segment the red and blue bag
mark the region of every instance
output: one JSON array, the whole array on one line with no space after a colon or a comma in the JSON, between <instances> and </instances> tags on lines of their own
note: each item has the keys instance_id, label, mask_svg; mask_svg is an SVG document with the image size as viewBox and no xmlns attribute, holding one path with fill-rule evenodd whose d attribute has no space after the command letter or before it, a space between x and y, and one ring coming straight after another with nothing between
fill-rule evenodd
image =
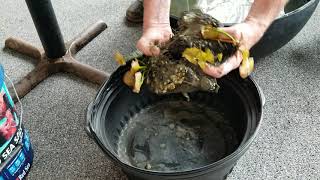
<instances>
[{"instance_id":1,"label":"red and blue bag","mask_svg":"<svg viewBox=\"0 0 320 180\"><path fill-rule=\"evenodd\" d=\"M5 75L3 67L0 64L0 180L17 180L24 179L28 173L32 164L33 158L33 151L31 146L30 139L27 133L22 124L21 119L19 116L9 92L5 83Z\"/></svg>"}]
</instances>

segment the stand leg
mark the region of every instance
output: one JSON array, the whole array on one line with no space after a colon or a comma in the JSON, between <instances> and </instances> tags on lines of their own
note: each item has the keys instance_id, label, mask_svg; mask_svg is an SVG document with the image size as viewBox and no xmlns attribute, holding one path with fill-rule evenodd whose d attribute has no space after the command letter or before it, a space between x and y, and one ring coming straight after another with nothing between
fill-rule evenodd
<instances>
[{"instance_id":1,"label":"stand leg","mask_svg":"<svg viewBox=\"0 0 320 180\"><path fill-rule=\"evenodd\" d=\"M64 71L67 72L71 73L83 79L91 82L97 84L101 85L109 76L110 75L102 71L96 69L88 65L80 63L79 62L75 60L73 60L66 62L66 64L64 66ZM72 58L71 56L70 58Z\"/></svg>"},{"instance_id":2,"label":"stand leg","mask_svg":"<svg viewBox=\"0 0 320 180\"><path fill-rule=\"evenodd\" d=\"M10 37L5 41L5 47L16 51L20 53L36 59L39 59L40 61L41 55L41 51L37 48L30 44L22 40L16 38Z\"/></svg>"},{"instance_id":3,"label":"stand leg","mask_svg":"<svg viewBox=\"0 0 320 180\"><path fill-rule=\"evenodd\" d=\"M48 64L42 64L39 63L35 68L34 70L33 70L29 73L21 80L17 83L15 85L16 90L19 97L21 98L23 97L33 89L38 84L49 76L48 68ZM13 90L11 86L9 89L9 90L14 102L17 102L17 98L16 95Z\"/></svg>"},{"instance_id":4,"label":"stand leg","mask_svg":"<svg viewBox=\"0 0 320 180\"><path fill-rule=\"evenodd\" d=\"M102 21L98 21L76 36L70 43L69 52L70 50L71 55L74 55L84 47L90 42L97 36L107 28L107 25Z\"/></svg>"}]
</instances>

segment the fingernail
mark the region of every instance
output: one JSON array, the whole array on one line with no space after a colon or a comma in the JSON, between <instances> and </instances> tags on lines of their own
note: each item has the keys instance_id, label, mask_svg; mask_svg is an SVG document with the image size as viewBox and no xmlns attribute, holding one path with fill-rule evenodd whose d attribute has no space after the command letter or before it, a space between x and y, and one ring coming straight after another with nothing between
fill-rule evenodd
<instances>
[{"instance_id":1,"label":"fingernail","mask_svg":"<svg viewBox=\"0 0 320 180\"><path fill-rule=\"evenodd\" d=\"M152 46L150 47L150 51L152 55L153 56L159 55L158 54L159 48L156 46Z\"/></svg>"}]
</instances>

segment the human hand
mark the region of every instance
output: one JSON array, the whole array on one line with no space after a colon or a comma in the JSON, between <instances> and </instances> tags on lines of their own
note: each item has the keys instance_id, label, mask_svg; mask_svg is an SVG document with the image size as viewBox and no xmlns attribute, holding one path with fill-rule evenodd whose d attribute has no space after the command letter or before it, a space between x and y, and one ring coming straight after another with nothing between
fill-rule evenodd
<instances>
[{"instance_id":1,"label":"human hand","mask_svg":"<svg viewBox=\"0 0 320 180\"><path fill-rule=\"evenodd\" d=\"M234 55L229 58L222 64L218 66L213 66L208 64L204 70L205 73L213 77L218 78L219 78L227 74L231 71L239 67L242 61L242 55L241 50L248 50L261 39L266 29L265 25L261 24L254 20L249 19L244 22L228 27L226 27L220 28L225 31L234 37L234 38L240 40L239 49Z\"/></svg>"},{"instance_id":2,"label":"human hand","mask_svg":"<svg viewBox=\"0 0 320 180\"><path fill-rule=\"evenodd\" d=\"M160 51L160 50L158 46L168 41L172 36L172 31L169 23L164 23L158 24L147 25L144 25L144 28L142 37L138 40L137 45L136 45L138 49L146 55L149 56L155 56L159 55Z\"/></svg>"}]
</instances>

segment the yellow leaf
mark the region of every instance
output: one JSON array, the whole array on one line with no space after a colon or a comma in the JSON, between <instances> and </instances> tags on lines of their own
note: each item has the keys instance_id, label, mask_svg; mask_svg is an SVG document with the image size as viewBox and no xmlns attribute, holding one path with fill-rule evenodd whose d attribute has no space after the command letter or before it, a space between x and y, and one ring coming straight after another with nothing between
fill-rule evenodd
<instances>
[{"instance_id":1,"label":"yellow leaf","mask_svg":"<svg viewBox=\"0 0 320 180\"><path fill-rule=\"evenodd\" d=\"M203 38L205 39L214 40L218 40L222 42L234 43L232 44L236 45L239 44L239 41L234 38L233 36L221 29L216 28L211 25L205 25L201 27L201 33Z\"/></svg>"},{"instance_id":2,"label":"yellow leaf","mask_svg":"<svg viewBox=\"0 0 320 180\"><path fill-rule=\"evenodd\" d=\"M132 71L128 71L124 74L123 79L123 81L127 86L132 87L134 86L135 82L134 72L133 74Z\"/></svg>"},{"instance_id":3,"label":"yellow leaf","mask_svg":"<svg viewBox=\"0 0 320 180\"><path fill-rule=\"evenodd\" d=\"M188 60L190 62L197 65L198 61L202 61L212 63L214 62L214 56L210 49L206 49L206 51L205 52L198 48L192 47L194 48L186 48L184 52L183 51L182 56Z\"/></svg>"},{"instance_id":4,"label":"yellow leaf","mask_svg":"<svg viewBox=\"0 0 320 180\"><path fill-rule=\"evenodd\" d=\"M246 50L242 50L242 58L244 59L248 59L250 55L250 54L249 50L245 49Z\"/></svg>"},{"instance_id":5,"label":"yellow leaf","mask_svg":"<svg viewBox=\"0 0 320 180\"><path fill-rule=\"evenodd\" d=\"M188 61L194 64L197 64L197 60L199 60L197 58L201 52L201 50L197 48L186 48L182 54L182 57L186 58Z\"/></svg>"},{"instance_id":6,"label":"yellow leaf","mask_svg":"<svg viewBox=\"0 0 320 180\"><path fill-rule=\"evenodd\" d=\"M116 61L119 65L125 65L126 63L124 56L119 52L117 51L114 56L114 57Z\"/></svg>"},{"instance_id":7,"label":"yellow leaf","mask_svg":"<svg viewBox=\"0 0 320 180\"><path fill-rule=\"evenodd\" d=\"M142 85L143 84L143 80L144 80L141 72L136 72L135 75L135 81L133 89L133 92L138 93L139 93Z\"/></svg>"},{"instance_id":8,"label":"yellow leaf","mask_svg":"<svg viewBox=\"0 0 320 180\"><path fill-rule=\"evenodd\" d=\"M223 57L223 54L222 53L218 53L217 58L219 62L221 62Z\"/></svg>"},{"instance_id":9,"label":"yellow leaf","mask_svg":"<svg viewBox=\"0 0 320 180\"><path fill-rule=\"evenodd\" d=\"M240 76L243 78L245 78L249 76L254 70L254 60L251 56L250 58L244 59L243 60L239 68Z\"/></svg>"},{"instance_id":10,"label":"yellow leaf","mask_svg":"<svg viewBox=\"0 0 320 180\"><path fill-rule=\"evenodd\" d=\"M208 25L204 25L206 26L202 26L201 31L202 36L204 39L217 40L219 37L219 33L216 31L214 30L217 29L212 27L214 26Z\"/></svg>"},{"instance_id":11,"label":"yellow leaf","mask_svg":"<svg viewBox=\"0 0 320 180\"><path fill-rule=\"evenodd\" d=\"M250 73L248 74L251 74L254 70L254 61L253 57L251 57L247 60L249 60L249 67Z\"/></svg>"},{"instance_id":12,"label":"yellow leaf","mask_svg":"<svg viewBox=\"0 0 320 180\"><path fill-rule=\"evenodd\" d=\"M131 64L131 69L132 73L135 73L141 69L141 65L140 67L138 60L136 59L132 61Z\"/></svg>"},{"instance_id":13,"label":"yellow leaf","mask_svg":"<svg viewBox=\"0 0 320 180\"><path fill-rule=\"evenodd\" d=\"M205 61L213 64L214 62L214 56L210 49L206 48L208 49L206 49L204 54L205 54L203 58L204 58Z\"/></svg>"}]
</instances>

